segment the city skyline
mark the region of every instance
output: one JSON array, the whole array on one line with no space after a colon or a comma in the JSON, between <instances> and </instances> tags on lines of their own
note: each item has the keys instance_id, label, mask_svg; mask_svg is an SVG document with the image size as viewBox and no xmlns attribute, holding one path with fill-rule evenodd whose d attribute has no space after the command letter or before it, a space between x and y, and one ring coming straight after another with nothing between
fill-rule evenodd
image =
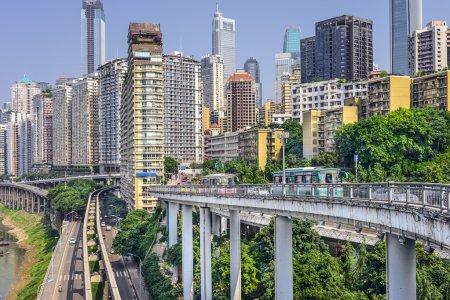
<instances>
[{"instance_id":1,"label":"city skyline","mask_svg":"<svg viewBox=\"0 0 450 300\"><path fill-rule=\"evenodd\" d=\"M273 80L275 71L273 63L273 54L281 52L285 29L292 24L298 25L302 31L303 38L314 34L315 22L344 14L348 14L370 19L374 21L374 44L375 48L374 61L383 69L389 70L389 48L385 41L389 39L389 5L388 1L381 7L375 3L358 3L358 1L349 1L345 4L337 3L330 4L323 8L323 1L307 4L310 9L299 12L294 9L286 11L272 3L260 3L259 18L253 12L249 14L233 1L220 4L220 10L226 16L236 20L236 68L242 67L247 57L254 56L260 63L262 84L269 88L264 89L264 101L268 98L274 98L275 93ZM39 4L31 2L25 8L20 7L24 17L18 20L6 15L0 22L4 27L14 26L40 33L30 39L38 45L48 45L55 36L59 37L59 47L35 47L32 56L26 49L27 42L19 40L16 36L7 31L0 33L2 39L11 41L17 46L2 50L5 54L5 68L13 71L0 74L0 102L9 101L9 87L25 73L33 80L54 83L55 79L63 75L70 77L78 77L80 68L79 63L80 52L79 37L80 33L79 18L80 2L75 3ZM126 56L126 36L127 24L132 21L159 22L166 38L165 53L180 49L187 55L193 54L197 60L211 51L211 21L215 8L215 3L180 3L177 10L170 9L169 4L161 4L158 14L151 16L146 9L135 10L107 0L102 2L108 16L107 43L107 60ZM446 20L446 12L450 7L450 2L439 0L434 5L424 6L423 22L439 19ZM43 21L42 14L35 13L52 9L60 11L55 17L54 23L47 21ZM17 3L7 2L5 11L13 11L20 8ZM283 1L294 7L302 5L289 1ZM53 23L66 24L60 29L55 27ZM283 18L277 18L276 14L284 14ZM271 42L267 43L267 35L271 36ZM264 22L267 18L271 18L271 22ZM142 2L140 6L145 8L146 4ZM41 34L48 31L53 34Z\"/></svg>"}]
</instances>

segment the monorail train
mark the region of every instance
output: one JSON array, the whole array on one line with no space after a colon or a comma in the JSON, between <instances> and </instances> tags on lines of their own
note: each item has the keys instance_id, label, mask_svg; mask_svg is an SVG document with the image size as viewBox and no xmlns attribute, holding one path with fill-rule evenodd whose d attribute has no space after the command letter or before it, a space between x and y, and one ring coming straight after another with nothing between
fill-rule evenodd
<instances>
[{"instance_id":1,"label":"monorail train","mask_svg":"<svg viewBox=\"0 0 450 300\"><path fill-rule=\"evenodd\" d=\"M303 167L305 168L300 168L286 169L285 171L286 181L285 194L290 195L300 195L320 197L327 197L332 195L338 198L343 196L343 190L342 186L329 184L337 184L342 183L342 179L348 178L348 174L342 171L338 168ZM274 185L272 193L282 193L283 171L274 172Z\"/></svg>"}]
</instances>

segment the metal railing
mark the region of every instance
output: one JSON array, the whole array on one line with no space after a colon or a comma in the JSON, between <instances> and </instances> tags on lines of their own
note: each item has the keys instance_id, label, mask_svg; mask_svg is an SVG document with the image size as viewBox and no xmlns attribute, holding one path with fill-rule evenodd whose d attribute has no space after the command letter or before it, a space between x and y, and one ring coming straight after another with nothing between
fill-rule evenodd
<instances>
[{"instance_id":1,"label":"metal railing","mask_svg":"<svg viewBox=\"0 0 450 300\"><path fill-rule=\"evenodd\" d=\"M296 184L246 185L214 186L193 185L181 186L152 186L148 188L149 192L177 194L195 194L217 196L225 197L230 196L259 196L268 197L272 196L285 197L304 200L332 200L336 201L343 200L352 200L378 203L399 204L407 206L420 206L437 210L450 212L450 184L414 183L415 182L408 183L387 182L385 183L358 183L324 184Z\"/></svg>"}]
</instances>

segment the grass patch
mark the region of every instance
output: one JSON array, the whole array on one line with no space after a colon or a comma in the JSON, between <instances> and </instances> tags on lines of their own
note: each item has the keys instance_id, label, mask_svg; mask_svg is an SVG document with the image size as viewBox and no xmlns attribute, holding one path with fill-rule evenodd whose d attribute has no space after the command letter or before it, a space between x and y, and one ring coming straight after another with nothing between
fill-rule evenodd
<instances>
[{"instance_id":1,"label":"grass patch","mask_svg":"<svg viewBox=\"0 0 450 300\"><path fill-rule=\"evenodd\" d=\"M93 283L91 284L92 290L92 295L94 300L102 300L103 296L104 284L105 286L104 282L99 282L97 283Z\"/></svg>"},{"instance_id":2,"label":"grass patch","mask_svg":"<svg viewBox=\"0 0 450 300\"><path fill-rule=\"evenodd\" d=\"M30 214L22 211L10 210L1 205L0 206L0 212L11 218L12 221L25 231L28 237L26 241L32 248L34 259L35 261L32 267L25 271L30 276L30 280L23 289L18 292L17 299L21 300L36 299L40 287L42 283L51 259L53 249L57 243L58 233L50 227L44 225L43 218L39 216Z\"/></svg>"},{"instance_id":3,"label":"grass patch","mask_svg":"<svg viewBox=\"0 0 450 300\"><path fill-rule=\"evenodd\" d=\"M99 272L99 262L98 260L96 261L89 261L90 273L91 274L93 274L95 272Z\"/></svg>"}]
</instances>

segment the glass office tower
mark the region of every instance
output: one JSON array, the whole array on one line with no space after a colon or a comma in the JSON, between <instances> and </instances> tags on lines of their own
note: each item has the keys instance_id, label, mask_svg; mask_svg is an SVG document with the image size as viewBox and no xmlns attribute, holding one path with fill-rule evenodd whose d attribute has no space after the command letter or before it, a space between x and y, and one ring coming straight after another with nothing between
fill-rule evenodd
<instances>
[{"instance_id":1,"label":"glass office tower","mask_svg":"<svg viewBox=\"0 0 450 300\"><path fill-rule=\"evenodd\" d=\"M409 35L414 31L422 29L422 0L390 0L390 44L391 70L392 74L409 75L409 51L408 47Z\"/></svg>"},{"instance_id":2,"label":"glass office tower","mask_svg":"<svg viewBox=\"0 0 450 300\"><path fill-rule=\"evenodd\" d=\"M293 59L299 63L300 53L300 45L301 33L299 28L297 27L291 27L287 29L286 29L284 37L283 50L284 53L291 53L292 59Z\"/></svg>"},{"instance_id":3,"label":"glass office tower","mask_svg":"<svg viewBox=\"0 0 450 300\"><path fill-rule=\"evenodd\" d=\"M97 68L99 66L105 63L105 15L102 2L99 0L82 0L81 19L81 69L82 75L93 73Z\"/></svg>"}]
</instances>

